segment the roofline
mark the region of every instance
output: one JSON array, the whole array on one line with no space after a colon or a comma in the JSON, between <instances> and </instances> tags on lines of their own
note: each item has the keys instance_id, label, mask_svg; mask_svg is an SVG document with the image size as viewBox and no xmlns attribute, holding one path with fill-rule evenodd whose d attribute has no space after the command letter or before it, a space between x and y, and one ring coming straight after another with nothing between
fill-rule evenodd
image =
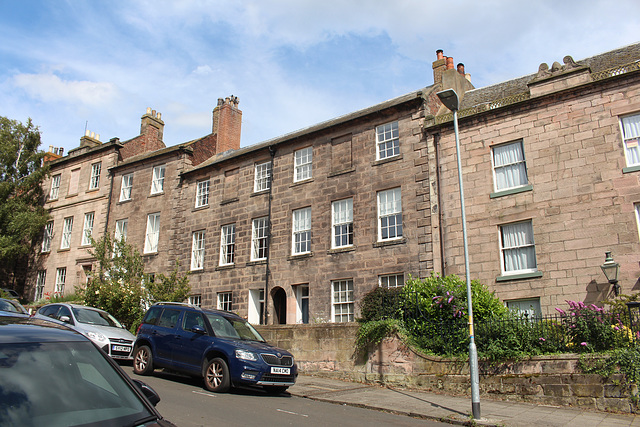
<instances>
[{"instance_id":1,"label":"roofline","mask_svg":"<svg viewBox=\"0 0 640 427\"><path fill-rule=\"evenodd\" d=\"M122 148L123 144L119 141L109 140L111 141L106 142L94 147L88 147L88 151L83 154L75 156L71 156L70 152L71 153L85 147L78 147L68 151L67 155L63 157L53 160L47 162L50 166L62 164L73 160L77 158L81 158L89 154L98 152L112 148Z\"/></svg>"},{"instance_id":2,"label":"roofline","mask_svg":"<svg viewBox=\"0 0 640 427\"><path fill-rule=\"evenodd\" d=\"M213 165L221 163L227 160L239 157L248 153L258 151L267 148L271 146L280 144L330 128L354 120L391 108L414 101L418 100L422 101L428 93L434 90L435 84L383 102L357 111L353 112L297 130L265 141L235 150L230 150L219 154L204 162L192 169L183 172L179 175L185 176Z\"/></svg>"}]
</instances>

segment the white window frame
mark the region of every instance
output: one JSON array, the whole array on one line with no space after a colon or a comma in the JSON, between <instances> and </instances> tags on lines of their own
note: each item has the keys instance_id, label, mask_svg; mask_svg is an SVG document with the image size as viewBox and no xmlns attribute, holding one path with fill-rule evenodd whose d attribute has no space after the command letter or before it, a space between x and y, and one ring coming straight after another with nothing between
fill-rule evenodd
<instances>
[{"instance_id":1,"label":"white window frame","mask_svg":"<svg viewBox=\"0 0 640 427\"><path fill-rule=\"evenodd\" d=\"M151 190L150 194L160 194L164 192L164 186L165 174L166 170L165 165L162 165L153 167L152 176Z\"/></svg>"},{"instance_id":2,"label":"white window frame","mask_svg":"<svg viewBox=\"0 0 640 427\"><path fill-rule=\"evenodd\" d=\"M378 242L402 239L403 235L403 223L401 187L391 189L377 192L378 232ZM394 224L390 225L393 220Z\"/></svg>"},{"instance_id":3,"label":"white window frame","mask_svg":"<svg viewBox=\"0 0 640 427\"><path fill-rule=\"evenodd\" d=\"M61 179L61 174L57 174L57 175L52 176L50 193L49 198L51 200L55 200L59 198L59 194Z\"/></svg>"},{"instance_id":4,"label":"white window frame","mask_svg":"<svg viewBox=\"0 0 640 427\"><path fill-rule=\"evenodd\" d=\"M60 249L69 249L71 245L71 238L73 227L73 217L64 218L62 235Z\"/></svg>"},{"instance_id":5,"label":"white window frame","mask_svg":"<svg viewBox=\"0 0 640 427\"><path fill-rule=\"evenodd\" d=\"M301 324L306 324L310 323L310 314L309 305L310 299L309 284L301 284L295 286L295 291L297 307L296 314L296 323Z\"/></svg>"},{"instance_id":6,"label":"white window frame","mask_svg":"<svg viewBox=\"0 0 640 427\"><path fill-rule=\"evenodd\" d=\"M399 124L397 120L393 122L387 123L376 127L376 159L380 160L400 156L399 139Z\"/></svg>"},{"instance_id":7,"label":"white window frame","mask_svg":"<svg viewBox=\"0 0 640 427\"><path fill-rule=\"evenodd\" d=\"M91 174L89 186L89 190L94 190L99 188L101 169L101 162L98 162L91 165Z\"/></svg>"},{"instance_id":8,"label":"white window frame","mask_svg":"<svg viewBox=\"0 0 640 427\"><path fill-rule=\"evenodd\" d=\"M640 203L635 203L634 206L635 214L636 216L637 228L640 239Z\"/></svg>"},{"instance_id":9,"label":"white window frame","mask_svg":"<svg viewBox=\"0 0 640 427\"><path fill-rule=\"evenodd\" d=\"M294 182L298 182L310 179L312 178L312 169L313 151L312 146L297 150L294 153Z\"/></svg>"},{"instance_id":10,"label":"white window frame","mask_svg":"<svg viewBox=\"0 0 640 427\"><path fill-rule=\"evenodd\" d=\"M53 240L54 222L52 221L48 221L45 226L44 229L43 239L42 241L41 252L50 252L51 248L52 238Z\"/></svg>"},{"instance_id":11,"label":"white window frame","mask_svg":"<svg viewBox=\"0 0 640 427\"><path fill-rule=\"evenodd\" d=\"M206 206L209 204L209 199L210 181L209 179L197 182L196 190L196 194L195 207L198 208Z\"/></svg>"},{"instance_id":12,"label":"white window frame","mask_svg":"<svg viewBox=\"0 0 640 427\"><path fill-rule=\"evenodd\" d=\"M521 274L537 272L537 265L535 245L532 220L528 220L512 223L500 225L500 254L502 275L508 275Z\"/></svg>"},{"instance_id":13,"label":"white window frame","mask_svg":"<svg viewBox=\"0 0 640 427\"><path fill-rule=\"evenodd\" d=\"M158 252L158 248L160 229L160 213L147 214L147 224L145 236L145 240L144 253L154 253Z\"/></svg>"},{"instance_id":14,"label":"white window frame","mask_svg":"<svg viewBox=\"0 0 640 427\"><path fill-rule=\"evenodd\" d=\"M259 192L266 191L270 189L272 169L272 165L271 161L255 164L254 185L254 192Z\"/></svg>"},{"instance_id":15,"label":"white window frame","mask_svg":"<svg viewBox=\"0 0 640 427\"><path fill-rule=\"evenodd\" d=\"M219 264L220 266L233 265L235 262L235 237L236 229L235 224L228 224L221 227L220 253L220 257Z\"/></svg>"},{"instance_id":16,"label":"white window frame","mask_svg":"<svg viewBox=\"0 0 640 427\"><path fill-rule=\"evenodd\" d=\"M84 213L84 218L82 238L81 245L86 246L91 244L91 238L93 230L94 224L94 219L95 217L94 212Z\"/></svg>"},{"instance_id":17,"label":"white window frame","mask_svg":"<svg viewBox=\"0 0 640 427\"><path fill-rule=\"evenodd\" d=\"M268 217L263 217L254 219L253 218L252 225L251 256L251 261L256 261L265 260L267 257L268 246L269 224Z\"/></svg>"},{"instance_id":18,"label":"white window frame","mask_svg":"<svg viewBox=\"0 0 640 427\"><path fill-rule=\"evenodd\" d=\"M519 140L517 141L496 145L492 147L492 154L491 158L492 164L494 183L494 191L498 192L523 187L529 184L528 179L523 141Z\"/></svg>"},{"instance_id":19,"label":"white window frame","mask_svg":"<svg viewBox=\"0 0 640 427\"><path fill-rule=\"evenodd\" d=\"M623 141L625 158L627 167L640 166L640 114L638 113L621 117L620 124Z\"/></svg>"},{"instance_id":20,"label":"white window frame","mask_svg":"<svg viewBox=\"0 0 640 427\"><path fill-rule=\"evenodd\" d=\"M44 290L46 282L46 270L39 270L37 273L35 290L34 301L38 301L42 299L44 296Z\"/></svg>"},{"instance_id":21,"label":"white window frame","mask_svg":"<svg viewBox=\"0 0 640 427\"><path fill-rule=\"evenodd\" d=\"M126 242L127 238L128 219L121 219L116 221L115 226L114 237L114 241L121 241Z\"/></svg>"},{"instance_id":22,"label":"white window frame","mask_svg":"<svg viewBox=\"0 0 640 427\"><path fill-rule=\"evenodd\" d=\"M202 305L202 296L199 294L195 295L190 295L188 298L188 304L199 307L203 306Z\"/></svg>"},{"instance_id":23,"label":"white window frame","mask_svg":"<svg viewBox=\"0 0 640 427\"><path fill-rule=\"evenodd\" d=\"M232 292L219 292L217 295L217 309L219 310L232 311L233 307L233 299Z\"/></svg>"},{"instance_id":24,"label":"white window frame","mask_svg":"<svg viewBox=\"0 0 640 427\"><path fill-rule=\"evenodd\" d=\"M192 237L191 265L191 270L202 270L204 265L205 247L205 233L204 229L199 231L193 232Z\"/></svg>"},{"instance_id":25,"label":"white window frame","mask_svg":"<svg viewBox=\"0 0 640 427\"><path fill-rule=\"evenodd\" d=\"M296 255L307 254L311 252L311 207L294 210L292 214L292 255Z\"/></svg>"},{"instance_id":26,"label":"white window frame","mask_svg":"<svg viewBox=\"0 0 640 427\"><path fill-rule=\"evenodd\" d=\"M393 274L387 274L378 276L379 287L388 288L395 288L404 286L405 282L404 273L395 273Z\"/></svg>"},{"instance_id":27,"label":"white window frame","mask_svg":"<svg viewBox=\"0 0 640 427\"><path fill-rule=\"evenodd\" d=\"M64 295L64 292L66 280L66 267L56 268L56 280L54 290L54 294L60 295Z\"/></svg>"},{"instance_id":28,"label":"white window frame","mask_svg":"<svg viewBox=\"0 0 640 427\"><path fill-rule=\"evenodd\" d=\"M355 307L354 292L353 279L332 280L331 298L332 322L337 323L350 322L354 322L354 311Z\"/></svg>"},{"instance_id":29,"label":"white window frame","mask_svg":"<svg viewBox=\"0 0 640 427\"><path fill-rule=\"evenodd\" d=\"M249 323L254 324L263 324L264 300L264 288L259 289L249 289L248 319Z\"/></svg>"},{"instance_id":30,"label":"white window frame","mask_svg":"<svg viewBox=\"0 0 640 427\"><path fill-rule=\"evenodd\" d=\"M120 197L119 201L121 202L131 200L132 196L133 174L134 173L130 173L122 176L121 187Z\"/></svg>"},{"instance_id":31,"label":"white window frame","mask_svg":"<svg viewBox=\"0 0 640 427\"><path fill-rule=\"evenodd\" d=\"M333 249L349 247L353 246L354 233L353 230L353 198L349 198L332 202L332 216L331 239ZM343 244L344 240L347 242Z\"/></svg>"},{"instance_id":32,"label":"white window frame","mask_svg":"<svg viewBox=\"0 0 640 427\"><path fill-rule=\"evenodd\" d=\"M541 307L539 298L526 298L528 299L507 300L505 303L506 307L511 310L527 316L527 318L532 319L541 316Z\"/></svg>"}]
</instances>

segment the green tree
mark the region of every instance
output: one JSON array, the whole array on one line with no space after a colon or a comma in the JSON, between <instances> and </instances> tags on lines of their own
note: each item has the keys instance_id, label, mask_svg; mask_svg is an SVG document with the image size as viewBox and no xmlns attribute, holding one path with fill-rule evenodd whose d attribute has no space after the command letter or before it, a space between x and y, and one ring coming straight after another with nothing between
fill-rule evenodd
<instances>
[{"instance_id":1,"label":"green tree","mask_svg":"<svg viewBox=\"0 0 640 427\"><path fill-rule=\"evenodd\" d=\"M44 152L38 150L40 143L39 129L28 119L26 124L0 116L0 277L6 284L14 280L14 288L23 289L27 265L49 216L43 205L43 194L42 183L48 172L48 168L43 163Z\"/></svg>"},{"instance_id":2,"label":"green tree","mask_svg":"<svg viewBox=\"0 0 640 427\"><path fill-rule=\"evenodd\" d=\"M86 304L95 307L108 311L131 330L135 329L141 320L147 306L159 301L184 301L189 294L190 290L188 276L179 274L178 264L168 277L163 274L158 274L154 277L144 272L144 263L138 250L131 245L121 240L114 241L108 235L96 241L92 239L92 248L90 252L96 259L97 267L92 278L84 289L75 290L82 295Z\"/></svg>"}]
</instances>

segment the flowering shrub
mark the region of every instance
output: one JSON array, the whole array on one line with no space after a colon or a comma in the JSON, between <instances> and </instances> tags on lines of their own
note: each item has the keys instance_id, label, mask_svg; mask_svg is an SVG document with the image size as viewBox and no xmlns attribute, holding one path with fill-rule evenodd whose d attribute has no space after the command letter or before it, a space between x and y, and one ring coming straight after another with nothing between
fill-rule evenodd
<instances>
[{"instance_id":1,"label":"flowering shrub","mask_svg":"<svg viewBox=\"0 0 640 427\"><path fill-rule=\"evenodd\" d=\"M628 333L622 321L621 315L616 313L608 313L604 308L591 304L587 305L582 302L566 301L569 306L569 311L556 308L560 316L567 335L567 348L574 352L582 352L586 353L604 351L629 345Z\"/></svg>"}]
</instances>

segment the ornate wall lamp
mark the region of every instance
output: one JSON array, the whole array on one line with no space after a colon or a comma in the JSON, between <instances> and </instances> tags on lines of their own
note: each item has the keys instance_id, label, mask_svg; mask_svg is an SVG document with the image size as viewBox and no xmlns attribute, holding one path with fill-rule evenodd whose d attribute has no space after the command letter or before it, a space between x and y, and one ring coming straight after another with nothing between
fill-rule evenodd
<instances>
[{"instance_id":1,"label":"ornate wall lamp","mask_svg":"<svg viewBox=\"0 0 640 427\"><path fill-rule=\"evenodd\" d=\"M620 286L618 283L618 277L620 266L617 262L614 261L610 251L605 251L605 260L604 264L600 266L609 283L613 286L614 295L617 297L620 291Z\"/></svg>"}]
</instances>

